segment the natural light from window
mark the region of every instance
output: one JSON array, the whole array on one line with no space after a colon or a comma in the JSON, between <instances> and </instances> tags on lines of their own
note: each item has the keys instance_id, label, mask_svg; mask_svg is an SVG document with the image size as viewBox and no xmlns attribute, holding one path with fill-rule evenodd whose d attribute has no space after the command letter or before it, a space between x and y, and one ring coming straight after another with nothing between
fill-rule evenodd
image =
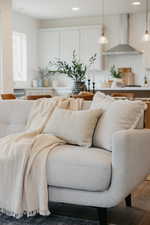
<instances>
[{"instance_id":1,"label":"natural light from window","mask_svg":"<svg viewBox=\"0 0 150 225\"><path fill-rule=\"evenodd\" d=\"M25 34L23 33L13 32L13 80L16 82L26 82L27 80L27 38Z\"/></svg>"}]
</instances>

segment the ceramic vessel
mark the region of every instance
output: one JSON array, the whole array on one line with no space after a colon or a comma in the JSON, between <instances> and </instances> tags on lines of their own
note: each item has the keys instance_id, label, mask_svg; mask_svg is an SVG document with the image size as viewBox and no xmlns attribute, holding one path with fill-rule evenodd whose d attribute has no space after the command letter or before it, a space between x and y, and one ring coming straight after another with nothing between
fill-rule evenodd
<instances>
[{"instance_id":1,"label":"ceramic vessel","mask_svg":"<svg viewBox=\"0 0 150 225\"><path fill-rule=\"evenodd\" d=\"M44 79L43 82L43 86L45 87L49 87L49 80L48 79Z\"/></svg>"},{"instance_id":2,"label":"ceramic vessel","mask_svg":"<svg viewBox=\"0 0 150 225\"><path fill-rule=\"evenodd\" d=\"M38 80L32 80L32 87L33 87L37 88L38 86Z\"/></svg>"},{"instance_id":3,"label":"ceramic vessel","mask_svg":"<svg viewBox=\"0 0 150 225\"><path fill-rule=\"evenodd\" d=\"M111 86L113 88L119 87L123 87L124 86L123 81L121 78L114 78Z\"/></svg>"},{"instance_id":4,"label":"ceramic vessel","mask_svg":"<svg viewBox=\"0 0 150 225\"><path fill-rule=\"evenodd\" d=\"M87 88L85 82L76 81L75 80L74 85L72 92L73 94L77 94L81 92L82 91L87 91Z\"/></svg>"}]
</instances>

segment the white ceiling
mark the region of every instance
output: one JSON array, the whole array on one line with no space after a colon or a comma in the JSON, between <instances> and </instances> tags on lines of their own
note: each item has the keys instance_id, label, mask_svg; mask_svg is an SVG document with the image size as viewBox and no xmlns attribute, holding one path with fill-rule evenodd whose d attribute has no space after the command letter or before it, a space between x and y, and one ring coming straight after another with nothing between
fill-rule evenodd
<instances>
[{"instance_id":1,"label":"white ceiling","mask_svg":"<svg viewBox=\"0 0 150 225\"><path fill-rule=\"evenodd\" d=\"M13 9L20 12L34 17L43 19L48 18L61 18L69 17L90 16L96 16L101 14L101 1L103 0L13 0ZM141 0L141 6L135 6L131 5L132 0L104 0L105 2L105 8L106 14L117 14L121 13L134 12L143 11L145 7L145 0ZM71 11L72 7L80 7L80 10L76 12Z\"/></svg>"}]
</instances>

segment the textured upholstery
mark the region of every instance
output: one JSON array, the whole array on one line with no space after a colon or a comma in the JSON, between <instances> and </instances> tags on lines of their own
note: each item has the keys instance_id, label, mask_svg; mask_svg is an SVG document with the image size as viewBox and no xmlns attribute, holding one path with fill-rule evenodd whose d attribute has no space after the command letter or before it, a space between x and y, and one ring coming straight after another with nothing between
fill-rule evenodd
<instances>
[{"instance_id":1,"label":"textured upholstery","mask_svg":"<svg viewBox=\"0 0 150 225\"><path fill-rule=\"evenodd\" d=\"M103 192L82 191L73 189L69 189L54 187L49 188L49 201L55 201L69 203L83 205L101 207L113 207L117 205L139 185L150 172L150 130L146 130L130 130L117 132L113 137L112 165L112 175L111 184L108 190Z\"/></svg>"},{"instance_id":2,"label":"textured upholstery","mask_svg":"<svg viewBox=\"0 0 150 225\"><path fill-rule=\"evenodd\" d=\"M31 102L33 101L15 100L8 100L6 101L0 100L0 137L3 137L10 134L15 133L22 131L25 127L29 111L33 103Z\"/></svg>"},{"instance_id":3,"label":"textured upholstery","mask_svg":"<svg viewBox=\"0 0 150 225\"><path fill-rule=\"evenodd\" d=\"M3 137L10 134L15 133L22 131L25 127L28 115L32 105L34 102L35 101L21 100L0 100L0 137ZM88 103L88 101L84 103L83 108L85 109L89 108L89 107L91 103L90 100Z\"/></svg>"},{"instance_id":4,"label":"textured upholstery","mask_svg":"<svg viewBox=\"0 0 150 225\"><path fill-rule=\"evenodd\" d=\"M104 93L98 92L95 96L91 106L90 108L93 109L99 108L99 109L103 110L103 114L99 120L96 127L93 139L93 145L98 148L103 148L112 151L112 136L118 131L132 129L137 128L142 117L146 108L146 104L144 102L140 101L119 100L115 100L111 97L103 94Z\"/></svg>"},{"instance_id":5,"label":"textured upholstery","mask_svg":"<svg viewBox=\"0 0 150 225\"><path fill-rule=\"evenodd\" d=\"M103 191L108 189L111 181L111 153L103 150L99 151L99 150L95 148L90 149L76 146L67 145L63 145L65 146L60 146L50 153L47 164L47 170L48 184L52 186L62 187L92 191Z\"/></svg>"},{"instance_id":6,"label":"textured upholstery","mask_svg":"<svg viewBox=\"0 0 150 225\"><path fill-rule=\"evenodd\" d=\"M25 126L29 111L34 101L22 100L0 100L0 137L3 137L10 134L15 133L22 131L25 127ZM91 103L90 101L86 101L83 105L83 109L87 109L90 107Z\"/></svg>"},{"instance_id":7,"label":"textured upholstery","mask_svg":"<svg viewBox=\"0 0 150 225\"><path fill-rule=\"evenodd\" d=\"M102 110L98 109L94 110L81 110L75 111L58 108L53 112L53 113L45 128L43 132L48 134L52 134L64 140L68 143L70 144L88 147L91 147L92 143L92 139L96 124L102 113Z\"/></svg>"},{"instance_id":8,"label":"textured upholstery","mask_svg":"<svg viewBox=\"0 0 150 225\"><path fill-rule=\"evenodd\" d=\"M117 132L113 135L112 146L112 153L101 149L91 148L88 150L84 148L68 146L59 146L52 152L49 155L47 163L47 172L48 182L50 186L49 189L49 201L55 201L75 204L102 207L111 207L115 206L119 203L139 185L150 172L150 130L140 129L142 130L130 130ZM16 132L21 131L24 129L27 119L29 111L33 103L32 101L15 100L7 101L0 100L0 137ZM84 109L89 108L90 102L84 103ZM82 166L86 164L86 167ZM111 169L107 169L111 167Z\"/></svg>"}]
</instances>

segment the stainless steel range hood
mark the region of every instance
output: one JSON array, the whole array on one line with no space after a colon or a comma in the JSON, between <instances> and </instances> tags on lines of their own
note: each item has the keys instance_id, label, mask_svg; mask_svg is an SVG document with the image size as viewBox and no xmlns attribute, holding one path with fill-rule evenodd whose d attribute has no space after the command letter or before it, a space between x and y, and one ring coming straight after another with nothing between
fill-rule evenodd
<instances>
[{"instance_id":1,"label":"stainless steel range hood","mask_svg":"<svg viewBox=\"0 0 150 225\"><path fill-rule=\"evenodd\" d=\"M122 14L120 17L120 31L121 29L120 36L120 44L112 48L105 52L103 52L103 55L138 55L143 53L137 50L129 44L129 38L130 22L130 15L128 14Z\"/></svg>"}]
</instances>

